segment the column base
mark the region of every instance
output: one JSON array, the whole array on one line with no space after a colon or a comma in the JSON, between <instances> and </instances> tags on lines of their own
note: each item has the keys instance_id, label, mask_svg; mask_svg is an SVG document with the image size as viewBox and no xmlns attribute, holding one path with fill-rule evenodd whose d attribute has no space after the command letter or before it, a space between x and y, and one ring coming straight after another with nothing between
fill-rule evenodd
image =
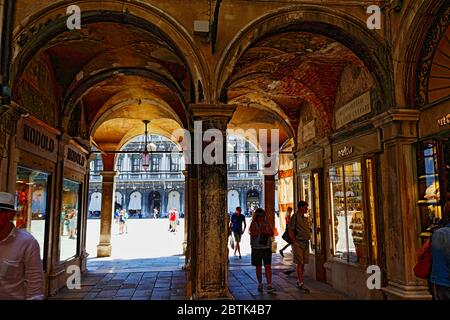
<instances>
[{"instance_id":1,"label":"column base","mask_svg":"<svg viewBox=\"0 0 450 320\"><path fill-rule=\"evenodd\" d=\"M196 300L234 300L234 298L231 294L227 289L225 293L223 290L219 291L203 291L199 293L194 293L194 294L191 298L191 299Z\"/></svg>"},{"instance_id":2,"label":"column base","mask_svg":"<svg viewBox=\"0 0 450 320\"><path fill-rule=\"evenodd\" d=\"M410 286L397 283L393 282L389 282L389 285L386 287L381 289L386 296L387 300L431 300L432 297L428 289L428 287L419 285L415 286Z\"/></svg>"},{"instance_id":3,"label":"column base","mask_svg":"<svg viewBox=\"0 0 450 320\"><path fill-rule=\"evenodd\" d=\"M97 257L109 257L111 256L112 248L111 244L99 244L97 247Z\"/></svg>"}]
</instances>

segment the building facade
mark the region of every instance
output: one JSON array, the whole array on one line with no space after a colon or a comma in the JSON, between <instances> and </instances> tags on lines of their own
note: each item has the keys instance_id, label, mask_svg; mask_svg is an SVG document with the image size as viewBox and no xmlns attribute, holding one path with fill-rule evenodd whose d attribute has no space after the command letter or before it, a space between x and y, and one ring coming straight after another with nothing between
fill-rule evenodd
<instances>
[{"instance_id":1,"label":"building facade","mask_svg":"<svg viewBox=\"0 0 450 320\"><path fill-rule=\"evenodd\" d=\"M186 133L208 135L208 128L223 134L213 141L225 144L227 130L238 130L264 154L277 155L276 166L259 166L259 181L253 176L255 159L245 160L245 189L234 180L236 163L224 147L217 152L229 163L186 163L182 179L174 179L171 188L160 189L160 202L176 187L186 219L185 241L189 299L228 298L228 271L225 215L236 196L242 206L263 205L273 226L278 208L282 217L287 207L302 198L310 203L313 226L312 261L307 273L354 297L381 299L429 299L427 282L413 276L417 250L427 236L429 226L440 222L450 198L449 33L449 8L447 0L411 1L265 1L224 1L216 10L205 1L115 1L70 1L80 9L81 28L68 24L67 1L0 0L2 105L0 111L0 190L16 193L18 213L16 224L32 232L41 244L47 295L51 295L65 285L68 265L86 266L86 223L90 206L89 170L100 149L102 158L101 183L101 226L98 256L109 256L111 251L111 219L123 175L117 168L117 161L133 163L133 159L116 157L133 138L143 134L142 120L150 120L150 134L168 137L186 150L189 140ZM68 241L64 226L66 210L77 210L78 233L68 252L61 252L61 244ZM377 265L382 273L382 289L370 291L366 285L368 266ZM143 211L145 197L147 210L158 204L158 194L144 194L152 180L138 176L145 183L140 193ZM252 130L277 132L277 139L247 138L247 131ZM210 149L208 138L184 155L192 158ZM123 192L121 200L129 209L131 193ZM198 29L198 20L208 24L209 30ZM280 205L276 209L276 189ZM367 10L373 4L378 10Z\"/></svg>"},{"instance_id":2,"label":"building facade","mask_svg":"<svg viewBox=\"0 0 450 320\"><path fill-rule=\"evenodd\" d=\"M172 151L176 149L176 144L164 137L151 135L148 142L156 146L152 153L149 167L146 171L142 165L142 155L138 153L133 153L144 149L144 137L139 137L133 140L123 148L124 153L119 155L116 160L116 175L115 209L124 209L129 212L131 218L157 218L168 217L169 209L176 208L182 218L184 214L184 178L183 171L185 167L183 156ZM231 215L239 205L247 216L251 216L251 211L261 206L263 202L263 177L261 169L262 163L260 155L256 148L243 138L236 136L232 136L227 139L228 151L227 165L228 169L228 211ZM90 163L89 195L88 218L99 218L101 213L101 191L102 181L100 173L103 169L102 159L99 154ZM159 213L155 216L154 208Z\"/></svg>"}]
</instances>

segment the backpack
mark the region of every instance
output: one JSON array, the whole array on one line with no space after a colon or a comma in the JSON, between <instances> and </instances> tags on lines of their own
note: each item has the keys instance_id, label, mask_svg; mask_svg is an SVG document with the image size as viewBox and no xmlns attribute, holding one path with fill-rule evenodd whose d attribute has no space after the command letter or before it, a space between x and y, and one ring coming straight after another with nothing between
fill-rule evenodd
<instances>
[{"instance_id":1,"label":"backpack","mask_svg":"<svg viewBox=\"0 0 450 320\"><path fill-rule=\"evenodd\" d=\"M418 258L417 262L413 269L416 277L423 279L428 279L431 273L432 258L431 251L431 244L430 240L427 240L423 246L419 249Z\"/></svg>"}]
</instances>

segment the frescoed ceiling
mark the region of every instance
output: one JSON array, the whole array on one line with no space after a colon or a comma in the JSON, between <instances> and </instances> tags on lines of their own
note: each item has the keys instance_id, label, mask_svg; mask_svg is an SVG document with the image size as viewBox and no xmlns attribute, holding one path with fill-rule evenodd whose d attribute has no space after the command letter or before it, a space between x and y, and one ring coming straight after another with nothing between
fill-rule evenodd
<instances>
[{"instance_id":1,"label":"frescoed ceiling","mask_svg":"<svg viewBox=\"0 0 450 320\"><path fill-rule=\"evenodd\" d=\"M129 24L110 22L98 22L88 24L81 29L63 32L52 39L38 51L29 66L45 64L46 73L52 75L43 77L38 68L26 67L19 83L25 82L15 93L15 98L20 102L23 96L29 96L30 94L55 96L55 92L59 93L57 110L62 113L62 106L69 101L83 106L89 129L96 129L90 134L101 147L101 142L110 139L109 143L119 143L128 133L128 128L139 128L142 134L145 126L137 123L138 119L155 119L155 130L159 131L172 130L184 125L187 120L184 108L184 103L190 94L191 79L186 65L173 47L160 36ZM95 122L100 119L109 123L103 128ZM156 125L162 119L167 119L168 125ZM31 101L45 101L49 99L27 99ZM110 112L105 116L109 108L114 108L114 112ZM20 88L26 88L26 92L21 91ZM142 103L135 103L140 99ZM40 113L46 114L41 109Z\"/></svg>"},{"instance_id":2,"label":"frescoed ceiling","mask_svg":"<svg viewBox=\"0 0 450 320\"><path fill-rule=\"evenodd\" d=\"M325 123L328 128L332 128L332 113L335 107L336 98L343 71L350 65L364 73L368 72L362 61L351 51L340 43L323 36L306 32L284 32L286 33L272 35L260 40L247 50L240 58L229 81L228 94L228 101L243 106L248 106L255 103L263 106L285 119L291 127L293 132L297 132L301 108L304 103L308 103L314 106L318 115ZM263 113L258 118L264 118ZM367 83L361 85L367 87ZM234 122L240 122L236 118Z\"/></svg>"}]
</instances>

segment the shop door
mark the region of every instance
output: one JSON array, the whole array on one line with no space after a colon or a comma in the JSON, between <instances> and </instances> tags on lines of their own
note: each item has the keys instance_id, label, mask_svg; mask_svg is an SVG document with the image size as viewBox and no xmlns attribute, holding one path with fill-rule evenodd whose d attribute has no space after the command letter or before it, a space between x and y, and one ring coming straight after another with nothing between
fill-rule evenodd
<instances>
[{"instance_id":1,"label":"shop door","mask_svg":"<svg viewBox=\"0 0 450 320\"><path fill-rule=\"evenodd\" d=\"M323 229L325 225L324 216L322 208L322 171L313 171L312 180L312 206L313 210L312 212L313 216L312 219L314 226L314 248L316 263L315 261L316 269L316 280L326 282L326 272L324 266L325 261L326 263L326 257L324 233Z\"/></svg>"}]
</instances>

